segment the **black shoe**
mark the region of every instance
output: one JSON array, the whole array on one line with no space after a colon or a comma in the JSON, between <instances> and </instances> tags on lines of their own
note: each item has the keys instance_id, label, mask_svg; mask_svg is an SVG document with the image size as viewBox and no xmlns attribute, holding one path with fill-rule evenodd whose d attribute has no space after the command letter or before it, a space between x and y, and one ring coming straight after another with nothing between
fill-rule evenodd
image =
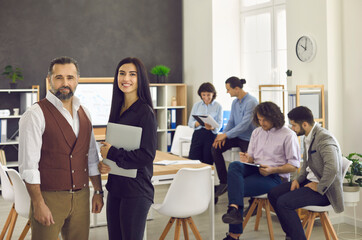
<instances>
[{"instance_id":1,"label":"black shoe","mask_svg":"<svg viewBox=\"0 0 362 240\"><path fill-rule=\"evenodd\" d=\"M217 204L218 202L218 197L215 197L214 200L214 204Z\"/></svg>"},{"instance_id":2,"label":"black shoe","mask_svg":"<svg viewBox=\"0 0 362 240\"><path fill-rule=\"evenodd\" d=\"M227 190L227 184L220 184L216 186L215 187L215 197L218 197L225 193Z\"/></svg>"},{"instance_id":3,"label":"black shoe","mask_svg":"<svg viewBox=\"0 0 362 240\"><path fill-rule=\"evenodd\" d=\"M243 218L240 213L238 209L234 207L231 207L229 206L227 213L222 216L222 221L227 224L241 224L243 222Z\"/></svg>"},{"instance_id":4,"label":"black shoe","mask_svg":"<svg viewBox=\"0 0 362 240\"><path fill-rule=\"evenodd\" d=\"M230 234L229 236L227 232L226 234L226 238L222 239L225 240L239 240L239 238L236 239L231 237Z\"/></svg>"}]
</instances>

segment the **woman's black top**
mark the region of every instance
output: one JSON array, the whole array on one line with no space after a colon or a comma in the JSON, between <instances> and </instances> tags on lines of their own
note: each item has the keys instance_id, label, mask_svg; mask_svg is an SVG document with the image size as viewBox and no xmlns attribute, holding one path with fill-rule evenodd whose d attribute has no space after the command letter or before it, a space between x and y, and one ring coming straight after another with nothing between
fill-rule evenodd
<instances>
[{"instance_id":1,"label":"woman's black top","mask_svg":"<svg viewBox=\"0 0 362 240\"><path fill-rule=\"evenodd\" d=\"M157 122L153 111L151 107L140 99L139 99L130 107L117 119L116 123L134 126L142 128L142 134L140 148L132 151L127 151L122 148L118 149L112 146L107 154L107 158L115 162L120 167L127 169L137 169L137 174L136 178L131 178L110 174L109 174L106 186L107 190L115 197L125 198L144 197L148 197L153 203L154 189L151 180L153 173L153 159L154 161L157 145ZM118 136L121 138L130 138L133 136Z\"/></svg>"}]
</instances>

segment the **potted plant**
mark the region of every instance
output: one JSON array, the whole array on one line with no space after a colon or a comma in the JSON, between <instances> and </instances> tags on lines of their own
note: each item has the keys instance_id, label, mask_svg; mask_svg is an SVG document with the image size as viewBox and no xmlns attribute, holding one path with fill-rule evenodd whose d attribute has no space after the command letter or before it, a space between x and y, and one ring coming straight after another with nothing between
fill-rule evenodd
<instances>
[{"instance_id":1,"label":"potted plant","mask_svg":"<svg viewBox=\"0 0 362 240\"><path fill-rule=\"evenodd\" d=\"M150 70L151 74L156 75L158 84L159 83L164 83L166 82L165 79L168 75L171 69L163 65L158 65L154 67Z\"/></svg>"},{"instance_id":2,"label":"potted plant","mask_svg":"<svg viewBox=\"0 0 362 240\"><path fill-rule=\"evenodd\" d=\"M5 71L1 74L12 80L10 82L10 88L16 88L17 84L17 80L23 80L22 70L19 68L18 67L14 68L10 65L8 65L5 67Z\"/></svg>"},{"instance_id":3,"label":"potted plant","mask_svg":"<svg viewBox=\"0 0 362 240\"><path fill-rule=\"evenodd\" d=\"M362 185L362 178L357 178L357 176L362 176L362 164L361 162L362 158L362 154L356 153L352 153L345 157L352 162L350 166L350 168L347 172L345 176L346 181L348 182L343 184L344 198L344 199L346 206L354 206L359 200L359 192L360 188Z\"/></svg>"}]
</instances>

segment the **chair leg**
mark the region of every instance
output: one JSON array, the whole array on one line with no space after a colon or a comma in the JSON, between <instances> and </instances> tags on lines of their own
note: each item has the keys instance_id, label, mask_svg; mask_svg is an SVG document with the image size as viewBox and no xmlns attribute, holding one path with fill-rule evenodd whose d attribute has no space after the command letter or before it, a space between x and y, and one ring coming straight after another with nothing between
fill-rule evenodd
<instances>
[{"instance_id":1,"label":"chair leg","mask_svg":"<svg viewBox=\"0 0 362 240\"><path fill-rule=\"evenodd\" d=\"M244 230L251 216L254 211L254 210L257 206L259 201L259 199L254 199L254 200L245 218L243 222L243 228Z\"/></svg>"},{"instance_id":2,"label":"chair leg","mask_svg":"<svg viewBox=\"0 0 362 240\"><path fill-rule=\"evenodd\" d=\"M16 211L14 211L12 215L12 217L9 228L8 233L6 239L6 240L10 240L12 237L12 236L16 222L18 215Z\"/></svg>"},{"instance_id":3,"label":"chair leg","mask_svg":"<svg viewBox=\"0 0 362 240\"><path fill-rule=\"evenodd\" d=\"M188 230L187 225L186 219L181 219L183 229L184 237L185 240L189 240Z\"/></svg>"},{"instance_id":4,"label":"chair leg","mask_svg":"<svg viewBox=\"0 0 362 240\"><path fill-rule=\"evenodd\" d=\"M307 240L311 239L310 238L314 223L315 219L317 215L318 214L314 212L313 211L310 215L308 222L307 230L306 231L305 235Z\"/></svg>"},{"instance_id":5,"label":"chair leg","mask_svg":"<svg viewBox=\"0 0 362 240\"><path fill-rule=\"evenodd\" d=\"M254 201L258 201L257 206L257 211L255 223L254 230L257 231L258 231L258 228L261 216L262 216L263 200L261 199L257 199Z\"/></svg>"},{"instance_id":6,"label":"chair leg","mask_svg":"<svg viewBox=\"0 0 362 240\"><path fill-rule=\"evenodd\" d=\"M24 240L24 239L30 228L31 223L29 219L23 230L19 238L19 240Z\"/></svg>"},{"instance_id":7,"label":"chair leg","mask_svg":"<svg viewBox=\"0 0 362 240\"><path fill-rule=\"evenodd\" d=\"M308 213L304 215L302 221L302 225L303 229L305 229L309 219L310 215L309 213Z\"/></svg>"},{"instance_id":8,"label":"chair leg","mask_svg":"<svg viewBox=\"0 0 362 240\"><path fill-rule=\"evenodd\" d=\"M337 240L338 240L338 238L333 226L328 217L326 212L322 212L321 214L320 212L320 217L322 222L323 228L324 226L328 229L327 233L329 232L332 238L332 239ZM326 237L327 239L327 234Z\"/></svg>"},{"instance_id":9,"label":"chair leg","mask_svg":"<svg viewBox=\"0 0 362 240\"><path fill-rule=\"evenodd\" d=\"M274 236L272 222L270 211L270 204L268 200L266 198L264 201L264 205L266 213L268 228L269 232L270 240L274 240Z\"/></svg>"},{"instance_id":10,"label":"chair leg","mask_svg":"<svg viewBox=\"0 0 362 240\"><path fill-rule=\"evenodd\" d=\"M6 221L3 228L1 233L0 236L0 240L3 240L8 229L12 219L14 212L16 213L15 209L14 204L13 204L11 209L9 213Z\"/></svg>"},{"instance_id":11,"label":"chair leg","mask_svg":"<svg viewBox=\"0 0 362 240\"><path fill-rule=\"evenodd\" d=\"M175 218L171 217L168 222L166 226L159 239L160 240L164 240L169 231L173 224L175 220Z\"/></svg>"},{"instance_id":12,"label":"chair leg","mask_svg":"<svg viewBox=\"0 0 362 240\"><path fill-rule=\"evenodd\" d=\"M201 236L194 223L193 219L190 217L185 220L189 223L189 224L192 231L195 236L196 240L202 240Z\"/></svg>"},{"instance_id":13,"label":"chair leg","mask_svg":"<svg viewBox=\"0 0 362 240\"><path fill-rule=\"evenodd\" d=\"M175 240L179 240L180 236L181 220L182 219L177 218L176 222L175 233L174 238Z\"/></svg>"}]
</instances>

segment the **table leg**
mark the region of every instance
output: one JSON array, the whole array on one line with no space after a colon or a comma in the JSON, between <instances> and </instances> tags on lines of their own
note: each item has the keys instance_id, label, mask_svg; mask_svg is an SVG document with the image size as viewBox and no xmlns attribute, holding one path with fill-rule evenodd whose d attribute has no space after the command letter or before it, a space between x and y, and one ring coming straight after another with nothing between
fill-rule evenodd
<instances>
[{"instance_id":1,"label":"table leg","mask_svg":"<svg viewBox=\"0 0 362 240\"><path fill-rule=\"evenodd\" d=\"M209 214L210 222L209 220L210 228L210 238L211 240L215 240L215 210L214 193L214 177L212 174L211 179L211 196L209 210Z\"/></svg>"}]
</instances>

